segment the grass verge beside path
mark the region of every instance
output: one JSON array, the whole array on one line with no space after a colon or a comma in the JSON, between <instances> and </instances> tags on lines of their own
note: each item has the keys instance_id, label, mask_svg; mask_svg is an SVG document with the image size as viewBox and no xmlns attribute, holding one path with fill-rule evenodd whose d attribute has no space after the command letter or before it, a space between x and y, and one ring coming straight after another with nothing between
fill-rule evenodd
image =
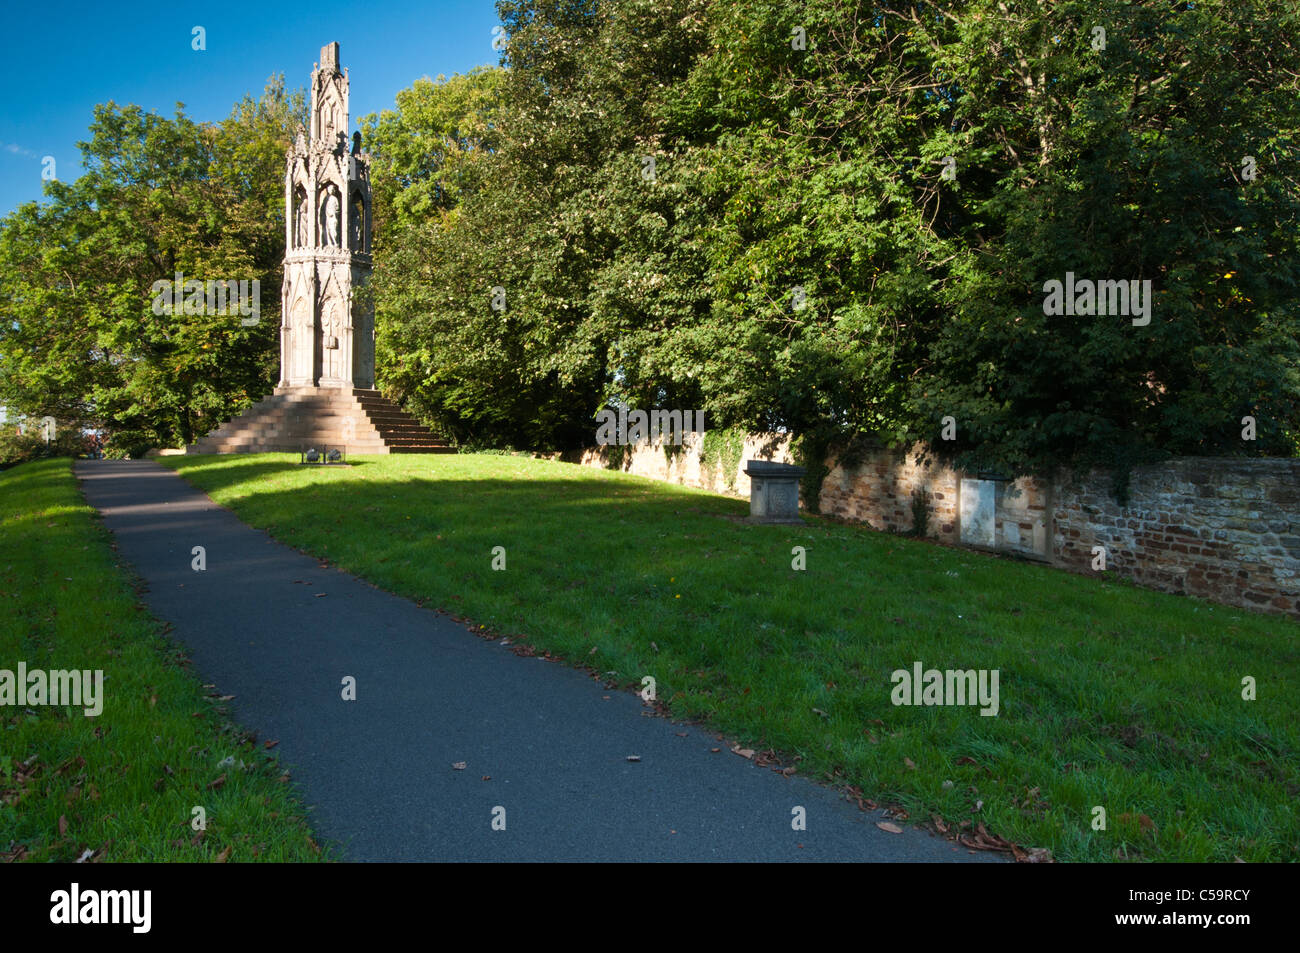
<instances>
[{"instance_id":1,"label":"grass verge beside path","mask_svg":"<svg viewBox=\"0 0 1300 953\"><path fill-rule=\"evenodd\" d=\"M312 841L303 812L270 752L223 717L224 711L185 667L187 662L141 605L126 574L116 566L111 539L81 496L68 458L28 463L0 473L0 670L86 670L103 670L102 713L87 717L82 707L40 705L0 706L0 860L76 861L89 851L93 861L317 860L322 852ZM191 829L196 805L206 811L206 831Z\"/></svg>"},{"instance_id":2,"label":"grass verge beside path","mask_svg":"<svg viewBox=\"0 0 1300 953\"><path fill-rule=\"evenodd\" d=\"M1138 588L1104 576L1089 577L827 522L775 527L741 525L745 502L618 473L501 455L356 457L351 468L306 468L287 455L164 458L163 462L254 526L390 590L474 620L486 632L514 636L636 689L648 674L675 716L699 718L759 749L772 748L796 760L800 773L859 787L865 797L904 805L913 820L953 831L986 830L1021 845L1049 848L1058 860L1273 861L1300 858L1300 637L1298 623ZM915 707L891 704L891 672L923 668L999 670L1000 711L983 717L975 706ZM1258 701L1242 700L1242 678L1257 680ZM796 545L806 549L806 571L791 568ZM491 568L497 546L505 548L506 571ZM1093 829L1098 807L1105 809L1106 829Z\"/></svg>"}]
</instances>

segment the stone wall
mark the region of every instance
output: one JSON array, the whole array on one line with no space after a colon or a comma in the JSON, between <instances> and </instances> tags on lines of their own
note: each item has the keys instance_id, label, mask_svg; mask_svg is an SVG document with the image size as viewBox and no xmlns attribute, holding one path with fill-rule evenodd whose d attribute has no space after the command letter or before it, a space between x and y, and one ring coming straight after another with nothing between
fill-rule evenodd
<instances>
[{"instance_id":1,"label":"stone wall","mask_svg":"<svg viewBox=\"0 0 1300 953\"><path fill-rule=\"evenodd\" d=\"M951 470L923 460L916 447L905 452L880 449L869 452L856 466L845 466L834 455L827 461L830 471L823 481L820 498L820 509L823 514L867 524L878 530L908 532L913 528L913 493L919 490L926 494L929 513L927 535L949 543L957 543L960 539L958 504L960 491L958 475Z\"/></svg>"},{"instance_id":2,"label":"stone wall","mask_svg":"<svg viewBox=\"0 0 1300 953\"><path fill-rule=\"evenodd\" d=\"M1300 616L1300 460L1266 459L1183 458L1132 472L1128 505L1121 509L1110 496L1108 475L1094 472L1081 482L1063 478L1055 485L1053 563L1071 568L1090 569L1094 545L1105 547L1108 570L1153 588L1199 596L1226 603Z\"/></svg>"},{"instance_id":3,"label":"stone wall","mask_svg":"<svg viewBox=\"0 0 1300 953\"><path fill-rule=\"evenodd\" d=\"M1181 458L1132 472L1127 506L1121 508L1112 497L1110 474L1095 471L1082 478L991 480L960 473L923 458L916 447L907 451L869 450L851 467L832 457L820 492L822 514L867 524L878 530L908 532L913 529L913 491L924 491L928 504L928 536L942 542L1018 555L1076 571L1093 572L1094 545L1105 548L1106 571L1152 588L1206 598L1227 604L1300 616L1300 460L1270 459ZM688 433L682 447L666 450L658 443L631 448L605 447L555 457L584 465L608 467L657 479L747 498L750 484L742 469L749 458L793 463L787 434L748 435L734 471L701 457L701 436Z\"/></svg>"}]
</instances>

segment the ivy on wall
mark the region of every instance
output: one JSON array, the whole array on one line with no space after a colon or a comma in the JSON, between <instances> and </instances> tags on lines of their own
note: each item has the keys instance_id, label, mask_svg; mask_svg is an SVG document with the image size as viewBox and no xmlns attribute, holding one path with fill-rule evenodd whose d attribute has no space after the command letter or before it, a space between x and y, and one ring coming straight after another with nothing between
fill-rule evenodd
<instances>
[{"instance_id":1,"label":"ivy on wall","mask_svg":"<svg viewBox=\"0 0 1300 953\"><path fill-rule=\"evenodd\" d=\"M804 505L808 512L815 514L820 512L820 493L825 477L831 472L826 463L830 450L830 437L816 432L797 436L790 444L790 450L792 457L798 465L805 468L805 474L801 479L801 487Z\"/></svg>"},{"instance_id":2,"label":"ivy on wall","mask_svg":"<svg viewBox=\"0 0 1300 953\"><path fill-rule=\"evenodd\" d=\"M713 482L720 466L728 490L735 491L737 471L744 449L745 434L742 429L707 430L701 443L700 464L702 474L706 474L709 482Z\"/></svg>"}]
</instances>

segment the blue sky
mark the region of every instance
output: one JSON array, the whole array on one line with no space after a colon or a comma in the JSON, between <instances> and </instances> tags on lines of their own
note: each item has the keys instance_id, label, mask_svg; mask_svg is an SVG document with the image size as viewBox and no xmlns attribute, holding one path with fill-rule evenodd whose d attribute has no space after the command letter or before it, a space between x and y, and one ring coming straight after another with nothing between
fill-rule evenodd
<instances>
[{"instance_id":1,"label":"blue sky","mask_svg":"<svg viewBox=\"0 0 1300 953\"><path fill-rule=\"evenodd\" d=\"M492 27L500 23L492 0L437 0L364 3L332 0L154 4L69 2L46 6L32 0L9 0L0 44L0 215L42 195L42 156L54 156L57 178L70 182L82 173L77 142L86 139L94 104L113 101L172 116L179 101L194 120L220 121L246 92L259 96L271 74L283 73L288 88L306 87L321 47L334 40L341 44L341 64L349 69L351 120L393 105L395 94L422 76L450 75L483 64L497 64L500 54L492 49ZM193 26L206 28L206 51L192 50Z\"/></svg>"}]
</instances>

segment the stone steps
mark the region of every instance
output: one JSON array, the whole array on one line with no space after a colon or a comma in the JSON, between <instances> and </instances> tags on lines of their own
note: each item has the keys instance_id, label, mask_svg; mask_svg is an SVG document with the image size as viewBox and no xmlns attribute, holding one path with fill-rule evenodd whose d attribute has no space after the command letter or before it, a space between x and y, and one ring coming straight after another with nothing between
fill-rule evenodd
<instances>
[{"instance_id":1,"label":"stone steps","mask_svg":"<svg viewBox=\"0 0 1300 953\"><path fill-rule=\"evenodd\" d=\"M456 451L401 408L373 389L285 388L265 397L234 420L225 422L187 448L187 453L298 452L307 449L340 448L351 454L424 453L450 453Z\"/></svg>"}]
</instances>

